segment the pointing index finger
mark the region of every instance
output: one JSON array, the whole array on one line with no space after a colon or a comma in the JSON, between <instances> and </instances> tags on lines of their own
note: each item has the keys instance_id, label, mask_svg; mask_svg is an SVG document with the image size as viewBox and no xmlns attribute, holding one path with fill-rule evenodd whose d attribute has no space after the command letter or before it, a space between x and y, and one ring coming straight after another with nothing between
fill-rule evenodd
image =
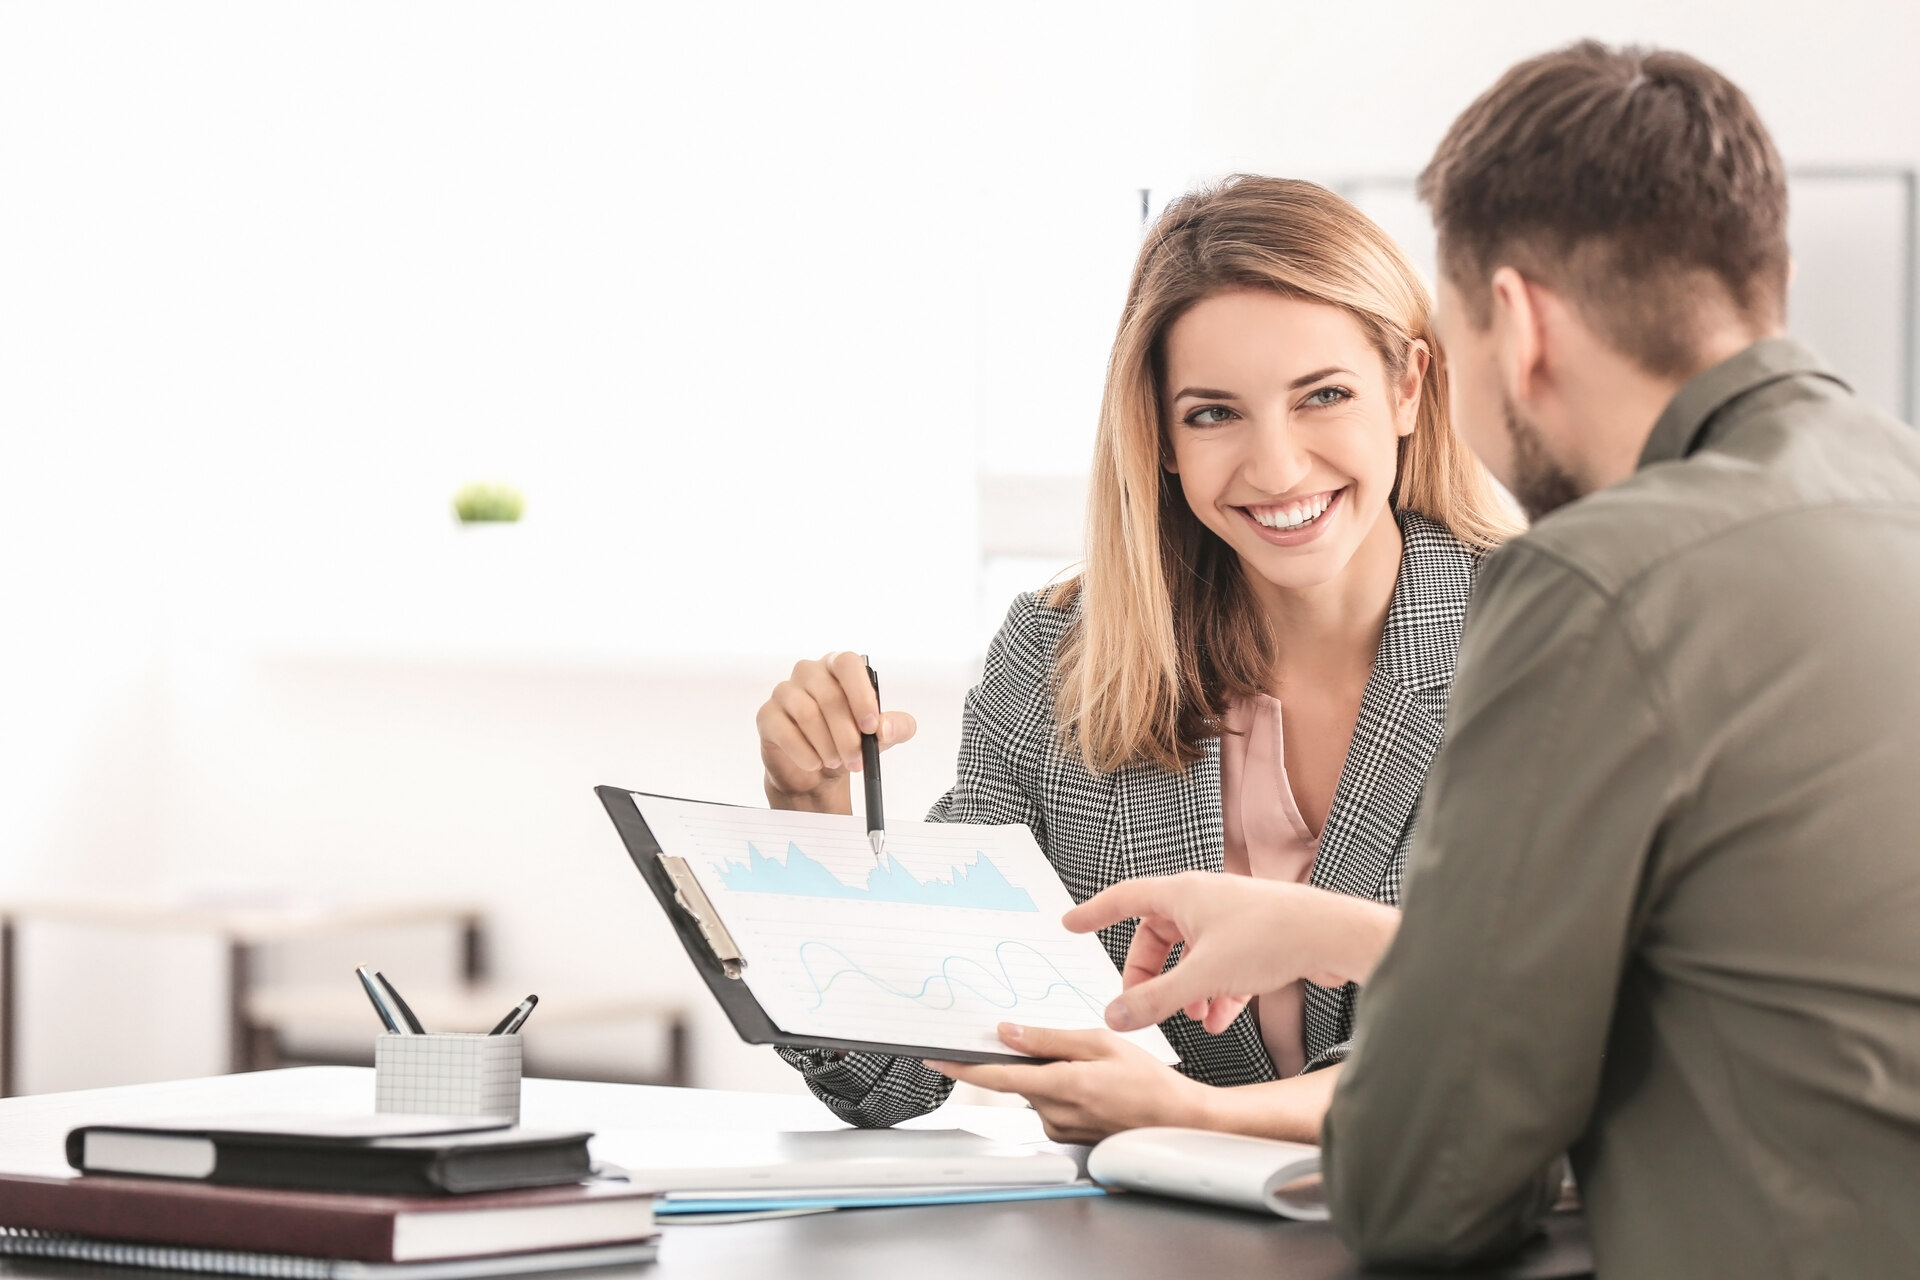
<instances>
[{"instance_id":1,"label":"pointing index finger","mask_svg":"<svg viewBox=\"0 0 1920 1280\"><path fill-rule=\"evenodd\" d=\"M1146 877L1123 881L1109 887L1070 910L1063 918L1063 925L1072 932L1084 933L1107 927L1127 919L1167 913L1164 907L1171 888L1164 877Z\"/></svg>"},{"instance_id":2,"label":"pointing index finger","mask_svg":"<svg viewBox=\"0 0 1920 1280\"><path fill-rule=\"evenodd\" d=\"M1149 916L1143 919L1131 942L1122 971L1123 989L1133 987L1157 977L1164 971L1174 948L1183 940L1163 919Z\"/></svg>"},{"instance_id":3,"label":"pointing index finger","mask_svg":"<svg viewBox=\"0 0 1920 1280\"><path fill-rule=\"evenodd\" d=\"M1203 979L1196 978L1190 965L1182 963L1163 973L1124 989L1121 995L1110 1003L1105 1014L1108 1026L1117 1031L1134 1030L1160 1022L1196 1002L1211 997Z\"/></svg>"}]
</instances>

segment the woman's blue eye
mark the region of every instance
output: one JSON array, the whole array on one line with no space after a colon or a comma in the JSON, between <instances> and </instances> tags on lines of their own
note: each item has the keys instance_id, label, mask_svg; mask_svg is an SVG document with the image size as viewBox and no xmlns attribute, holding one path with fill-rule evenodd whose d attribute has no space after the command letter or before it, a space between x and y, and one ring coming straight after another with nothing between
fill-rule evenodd
<instances>
[{"instance_id":1,"label":"woman's blue eye","mask_svg":"<svg viewBox=\"0 0 1920 1280\"><path fill-rule=\"evenodd\" d=\"M1226 421L1231 417L1231 411L1219 406L1210 406L1197 409L1188 415L1184 421L1189 425L1217 425Z\"/></svg>"},{"instance_id":2,"label":"woman's blue eye","mask_svg":"<svg viewBox=\"0 0 1920 1280\"><path fill-rule=\"evenodd\" d=\"M1318 389L1306 398L1305 404L1323 407L1341 403L1352 398L1352 393L1338 386L1329 386Z\"/></svg>"}]
</instances>

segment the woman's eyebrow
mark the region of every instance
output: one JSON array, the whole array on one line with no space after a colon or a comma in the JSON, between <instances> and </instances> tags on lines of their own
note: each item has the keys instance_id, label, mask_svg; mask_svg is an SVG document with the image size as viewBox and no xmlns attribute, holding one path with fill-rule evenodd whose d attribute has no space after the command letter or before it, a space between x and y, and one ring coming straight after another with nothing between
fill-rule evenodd
<instances>
[{"instance_id":1,"label":"woman's eyebrow","mask_svg":"<svg viewBox=\"0 0 1920 1280\"><path fill-rule=\"evenodd\" d=\"M1242 398L1230 391L1200 387L1187 387L1179 391L1173 398L1176 402L1183 399L1236 400ZM1295 390L1335 375L1355 376L1352 371L1340 366L1332 366L1315 371L1293 379L1288 385L1289 390Z\"/></svg>"},{"instance_id":2,"label":"woman's eyebrow","mask_svg":"<svg viewBox=\"0 0 1920 1280\"><path fill-rule=\"evenodd\" d=\"M1344 374L1350 377L1355 376L1352 371L1343 367L1336 366L1326 368L1304 375L1293 380L1289 385L1289 389L1298 389L1336 374Z\"/></svg>"}]
</instances>

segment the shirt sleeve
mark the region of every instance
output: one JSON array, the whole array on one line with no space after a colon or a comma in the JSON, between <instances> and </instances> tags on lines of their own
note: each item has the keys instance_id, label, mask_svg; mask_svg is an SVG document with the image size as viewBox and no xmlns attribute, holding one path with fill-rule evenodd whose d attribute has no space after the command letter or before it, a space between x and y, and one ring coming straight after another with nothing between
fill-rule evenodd
<instances>
[{"instance_id":1,"label":"shirt sleeve","mask_svg":"<svg viewBox=\"0 0 1920 1280\"><path fill-rule=\"evenodd\" d=\"M1450 702L1446 741L1429 777L1396 939L1361 998L1354 1046L1322 1132L1324 1173L1335 1227L1368 1265L1448 1266L1503 1253L1525 1240L1558 1191L1559 1158L1582 1132L1594 1103L1620 976L1633 939L1642 874L1675 778L1664 706L1617 603L1584 575L1522 542L1497 552L1483 565Z\"/></svg>"}]
</instances>

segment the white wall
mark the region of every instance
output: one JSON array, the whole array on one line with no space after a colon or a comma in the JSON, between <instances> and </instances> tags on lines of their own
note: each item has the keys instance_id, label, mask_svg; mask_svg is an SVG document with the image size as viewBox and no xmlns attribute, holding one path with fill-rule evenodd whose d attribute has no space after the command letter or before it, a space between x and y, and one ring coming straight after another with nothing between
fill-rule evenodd
<instances>
[{"instance_id":1,"label":"white wall","mask_svg":"<svg viewBox=\"0 0 1920 1280\"><path fill-rule=\"evenodd\" d=\"M1153 51L1185 39L1151 3L1118 5L644 5L81 3L0 8L0 164L11 189L0 239L0 559L8 624L0 633L0 894L172 900L188 889L285 888L321 895L454 893L492 907L502 979L586 972L698 999L702 1080L791 1079L718 1029L590 792L597 781L749 801L756 793L752 711L795 657L854 644L873 653L893 703L921 713L924 737L888 769L900 810L924 808L950 775L962 689L977 652L975 472L1021 445L1070 470L1083 455L1141 188L1177 162L1185 124L1137 92ZM23 943L28 1088L208 1069L224 1061L220 1000L175 1015L160 1054L147 977L209 991L219 957L146 942L140 983L104 941L39 930ZM476 477L513 481L530 499L519 528L459 530L448 519L451 491Z\"/></svg>"},{"instance_id":2,"label":"white wall","mask_svg":"<svg viewBox=\"0 0 1920 1280\"><path fill-rule=\"evenodd\" d=\"M1913 53L1920 38L1920 10L1866 0L1834 0L1816 8L1781 0L1754 3L1704 3L1698 0L1579 0L1547 5L1519 0L1475 0L1471 3L1332 5L1246 0L1200 0L1195 56L1203 70L1194 99L1194 169L1199 172L1410 172L1422 167L1452 119L1516 60L1584 37L1671 46L1701 57L1734 79L1751 96L1788 161L1920 162L1920 79L1913 74Z\"/></svg>"}]
</instances>

